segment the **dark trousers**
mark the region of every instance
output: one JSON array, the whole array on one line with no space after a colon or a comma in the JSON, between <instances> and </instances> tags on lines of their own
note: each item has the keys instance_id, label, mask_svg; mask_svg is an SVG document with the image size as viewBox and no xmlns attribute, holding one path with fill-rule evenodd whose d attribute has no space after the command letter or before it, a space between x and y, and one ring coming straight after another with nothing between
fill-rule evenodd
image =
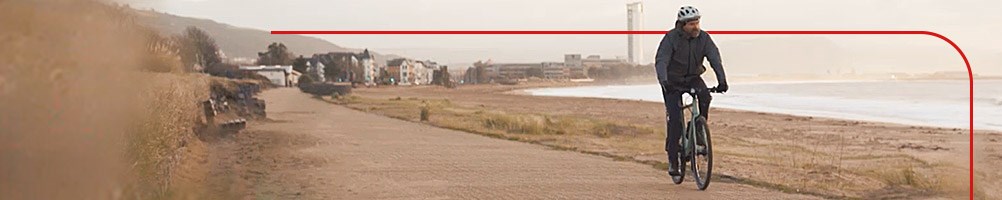
<instances>
[{"instance_id":1,"label":"dark trousers","mask_svg":"<svg viewBox=\"0 0 1002 200\"><path fill-rule=\"evenodd\" d=\"M699 98L699 108L702 117L708 119L708 112L710 103L712 99L705 83L701 77L694 77L689 80L677 83L661 83L663 96L666 108L667 126L667 135L665 147L670 160L678 160L678 153L680 148L679 141L684 131L682 111L682 94L692 88L698 89L697 98Z\"/></svg>"}]
</instances>

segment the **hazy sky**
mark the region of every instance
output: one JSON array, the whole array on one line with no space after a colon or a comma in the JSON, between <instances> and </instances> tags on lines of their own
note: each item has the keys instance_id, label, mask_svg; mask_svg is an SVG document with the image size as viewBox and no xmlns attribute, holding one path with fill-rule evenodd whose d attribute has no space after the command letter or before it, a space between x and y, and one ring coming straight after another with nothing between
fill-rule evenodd
<instances>
[{"instance_id":1,"label":"hazy sky","mask_svg":"<svg viewBox=\"0 0 1002 200\"><path fill-rule=\"evenodd\" d=\"M237 26L268 30L625 30L626 22L626 0L547 0L525 1L501 0L287 0L179 0L165 1L131 0L134 7L154 9L178 15L205 18ZM907 0L845 1L817 0L706 1L664 1L646 0L644 25L646 30L668 30L680 5L696 5L702 12L704 30L926 30L938 32L953 39L970 54L997 54L1002 51L1002 40L995 36L1002 30L1002 1L995 0L973 1ZM369 49L447 63L466 63L484 59L513 62L561 61L565 53L597 54L605 57L626 56L626 35L492 36L484 35L470 36L335 35L314 35L342 46ZM916 48L939 49L949 53L950 46L935 38L918 36L825 36L848 50L878 47L900 47L902 52ZM645 59L651 62L661 36L649 35L644 38ZM799 37L795 36L752 36L720 35L713 38L719 42L766 37ZM979 60L1002 59L990 56L972 57L976 65ZM1001 66L982 66L993 70Z\"/></svg>"}]
</instances>

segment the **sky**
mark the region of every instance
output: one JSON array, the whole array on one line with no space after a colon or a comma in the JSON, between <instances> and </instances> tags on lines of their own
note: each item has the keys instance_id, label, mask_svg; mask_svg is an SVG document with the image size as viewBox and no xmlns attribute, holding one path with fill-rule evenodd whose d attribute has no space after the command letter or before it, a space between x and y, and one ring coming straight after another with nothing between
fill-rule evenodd
<instances>
[{"instance_id":1,"label":"sky","mask_svg":"<svg viewBox=\"0 0 1002 200\"><path fill-rule=\"evenodd\" d=\"M534 1L504 0L367 0L363 1L327 0L160 0L122 0L137 8L148 8L177 15L210 19L237 26L266 30L626 30L626 4L636 0L538 0ZM680 5L694 5L703 13L702 26L704 30L926 30L940 33L952 39L969 54L976 71L1002 74L1002 67L994 64L1002 62L1002 39L995 36L1002 28L1002 1L992 0L974 1L900 0L849 1L810 0L708 1L648 0L644 2L644 30L669 30ZM312 35L345 47L362 48L448 63L466 63L490 59L501 62L525 62L562 61L564 53L576 53L606 57L626 56L626 35L478 35L474 36L412 35ZM952 48L944 42L932 37L922 36L819 36L830 39L847 50L885 49L904 59L918 59L907 52L915 50L952 52ZM652 62L661 35L647 35L643 37L646 62ZM719 43L768 37L809 37L805 36L752 36L723 35L713 37ZM953 55L960 68L964 63ZM979 62L993 65L979 66Z\"/></svg>"}]
</instances>

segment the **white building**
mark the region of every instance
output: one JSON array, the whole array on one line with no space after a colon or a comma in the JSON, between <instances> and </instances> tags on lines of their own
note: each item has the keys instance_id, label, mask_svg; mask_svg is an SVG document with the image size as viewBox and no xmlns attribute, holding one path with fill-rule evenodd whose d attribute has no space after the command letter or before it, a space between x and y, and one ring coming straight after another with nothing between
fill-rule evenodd
<instances>
[{"instance_id":1,"label":"white building","mask_svg":"<svg viewBox=\"0 0 1002 200\"><path fill-rule=\"evenodd\" d=\"M245 71L252 71L263 76L267 78L274 84L280 86L292 86L292 82L290 76L292 73L293 69L291 65L282 66L278 65L272 66L267 66L261 65L259 66L240 66L239 69Z\"/></svg>"},{"instance_id":2,"label":"white building","mask_svg":"<svg viewBox=\"0 0 1002 200\"><path fill-rule=\"evenodd\" d=\"M564 79L570 77L570 70L564 63L556 62L542 62L542 69L544 78L551 79Z\"/></svg>"},{"instance_id":3,"label":"white building","mask_svg":"<svg viewBox=\"0 0 1002 200\"><path fill-rule=\"evenodd\" d=\"M307 63L307 68L306 73L305 75L310 77L315 82L325 82L324 72L325 65L315 59L310 59Z\"/></svg>"},{"instance_id":4,"label":"white building","mask_svg":"<svg viewBox=\"0 0 1002 200\"><path fill-rule=\"evenodd\" d=\"M409 81L412 83L410 84L418 85L422 85L430 83L430 76L427 76L427 66L425 62L421 61L416 61L412 62L412 76Z\"/></svg>"},{"instance_id":5,"label":"white building","mask_svg":"<svg viewBox=\"0 0 1002 200\"><path fill-rule=\"evenodd\" d=\"M369 85L375 85L381 69L375 62L375 56L373 55L366 49L361 53L356 55L359 59L360 64L363 71L362 73L362 77L364 84Z\"/></svg>"},{"instance_id":6,"label":"white building","mask_svg":"<svg viewBox=\"0 0 1002 200\"><path fill-rule=\"evenodd\" d=\"M287 76L289 85L286 86L290 86L289 87L298 85L299 78L304 75L298 71L292 70L290 74Z\"/></svg>"},{"instance_id":7,"label":"white building","mask_svg":"<svg viewBox=\"0 0 1002 200\"><path fill-rule=\"evenodd\" d=\"M390 80L393 84L400 85L409 85L412 83L413 73L414 66L412 61L407 59L401 58L396 59L387 61L387 65L386 69L390 76Z\"/></svg>"},{"instance_id":8,"label":"white building","mask_svg":"<svg viewBox=\"0 0 1002 200\"><path fill-rule=\"evenodd\" d=\"M627 4L627 27L628 31L638 31L643 30L643 5L641 1ZM628 34L628 62L635 64L642 64L644 61L643 55L642 34Z\"/></svg>"},{"instance_id":9,"label":"white building","mask_svg":"<svg viewBox=\"0 0 1002 200\"><path fill-rule=\"evenodd\" d=\"M433 80L432 80L434 75L434 71L439 69L439 65L435 62L429 60L427 61L416 61L414 66L414 73L415 75L414 80L415 78L414 84L419 85L424 85L431 84Z\"/></svg>"}]
</instances>

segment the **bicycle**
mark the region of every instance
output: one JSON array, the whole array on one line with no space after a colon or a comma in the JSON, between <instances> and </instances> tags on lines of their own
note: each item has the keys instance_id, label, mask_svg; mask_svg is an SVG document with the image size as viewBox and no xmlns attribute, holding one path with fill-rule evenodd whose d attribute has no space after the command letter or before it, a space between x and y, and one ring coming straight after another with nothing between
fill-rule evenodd
<instances>
[{"instance_id":1,"label":"bicycle","mask_svg":"<svg viewBox=\"0 0 1002 200\"><path fill-rule=\"evenodd\" d=\"M710 132L706 124L706 119L700 115L699 104L699 100L696 95L698 89L692 88L684 92L692 97L692 103L682 106L682 117L686 109L690 109L690 120L685 123L686 127L680 142L679 158L680 159L679 165L680 175L671 177L675 184L680 184L684 181L685 167L685 162L691 162L691 168L693 176L699 190L705 190L710 183L710 178L712 175L712 146ZM707 89L710 93L723 93L715 87ZM699 169L702 167L706 169Z\"/></svg>"}]
</instances>

